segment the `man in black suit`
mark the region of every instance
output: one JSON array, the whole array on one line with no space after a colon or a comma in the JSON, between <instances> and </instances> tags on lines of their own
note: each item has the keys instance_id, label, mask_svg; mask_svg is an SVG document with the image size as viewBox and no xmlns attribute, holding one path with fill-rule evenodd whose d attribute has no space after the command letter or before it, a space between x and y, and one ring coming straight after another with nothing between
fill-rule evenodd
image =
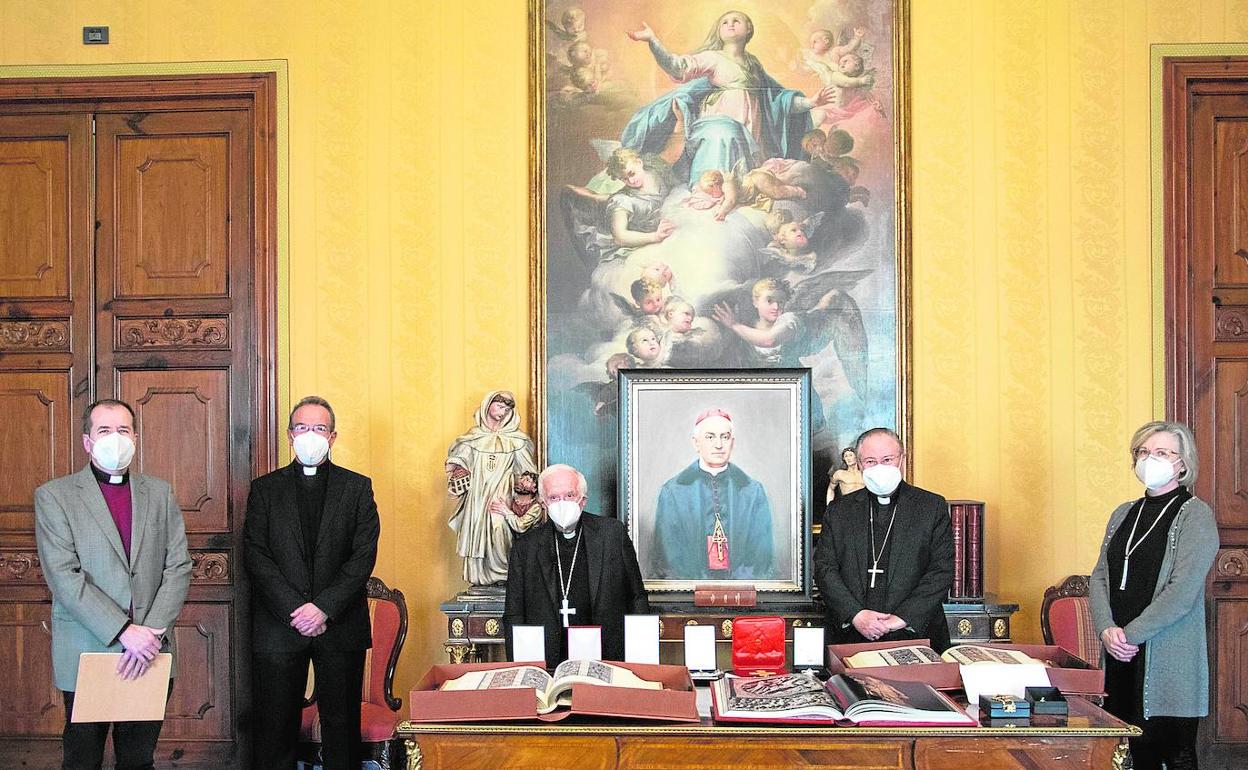
<instances>
[{"instance_id":1,"label":"man in black suit","mask_svg":"<svg viewBox=\"0 0 1248 770\"><path fill-rule=\"evenodd\" d=\"M596 625L602 627L602 649L604 660L624 660L624 615L649 613L649 606L634 548L624 525L619 520L581 512L587 498L587 480L578 470L566 465L551 465L538 478L538 498L548 512L548 518L516 538L509 556L504 622L508 658L512 658L512 626L517 625L544 625L546 664L552 668L567 659L567 625Z\"/></svg>"},{"instance_id":2,"label":"man in black suit","mask_svg":"<svg viewBox=\"0 0 1248 770\"><path fill-rule=\"evenodd\" d=\"M291 412L287 430L296 461L252 482L244 527L245 561L252 590L254 767L269 770L295 769L302 703L310 660L314 668L322 730L322 746L325 770L357 770L360 766L360 702L365 655L372 642L365 590L376 560L379 520L370 479L329 462L328 453L336 438L334 413L327 401L315 396L302 399Z\"/></svg>"},{"instance_id":3,"label":"man in black suit","mask_svg":"<svg viewBox=\"0 0 1248 770\"><path fill-rule=\"evenodd\" d=\"M814 559L814 576L827 607L830 643L854 643L928 638L936 651L947 649L950 639L942 604L952 584L954 549L948 507L943 497L903 482L900 474L906 457L898 434L885 428L874 428L860 435L854 447L864 473L865 488L836 500L827 508Z\"/></svg>"}]
</instances>

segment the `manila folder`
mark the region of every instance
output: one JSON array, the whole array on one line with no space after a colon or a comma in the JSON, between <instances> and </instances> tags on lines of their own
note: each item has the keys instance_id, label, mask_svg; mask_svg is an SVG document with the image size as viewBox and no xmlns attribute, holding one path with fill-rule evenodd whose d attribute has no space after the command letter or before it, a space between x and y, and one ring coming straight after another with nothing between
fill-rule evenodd
<instances>
[{"instance_id":1,"label":"manila folder","mask_svg":"<svg viewBox=\"0 0 1248 770\"><path fill-rule=\"evenodd\" d=\"M173 656L169 653L159 653L147 671L137 679L125 680L115 671L122 653L81 653L71 722L159 721L164 719Z\"/></svg>"}]
</instances>

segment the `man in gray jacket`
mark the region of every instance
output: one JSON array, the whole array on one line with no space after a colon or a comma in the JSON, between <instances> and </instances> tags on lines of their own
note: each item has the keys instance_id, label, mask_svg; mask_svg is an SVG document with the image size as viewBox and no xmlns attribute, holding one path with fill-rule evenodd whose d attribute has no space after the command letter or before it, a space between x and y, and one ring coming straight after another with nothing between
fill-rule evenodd
<instances>
[{"instance_id":1,"label":"man in gray jacket","mask_svg":"<svg viewBox=\"0 0 1248 770\"><path fill-rule=\"evenodd\" d=\"M82 440L91 462L80 471L48 482L35 491L36 539L43 572L53 597L52 618L53 671L56 687L63 691L66 719L63 735L63 769L100 768L110 723L71 723L80 654L87 652L121 652L117 673L128 680L145 675L159 651L173 651L173 626L188 592L191 568L182 514L167 481L129 471L138 438L133 410L123 402L106 398L89 406L84 415ZM114 722L113 738L117 770L152 769L154 749L163 722Z\"/></svg>"}]
</instances>

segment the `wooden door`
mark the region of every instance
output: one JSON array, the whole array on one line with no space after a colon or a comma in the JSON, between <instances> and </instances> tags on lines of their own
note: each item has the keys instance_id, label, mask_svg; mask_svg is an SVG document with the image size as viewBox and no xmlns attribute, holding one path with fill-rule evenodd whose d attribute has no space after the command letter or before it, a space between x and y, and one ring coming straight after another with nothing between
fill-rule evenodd
<instances>
[{"instance_id":1,"label":"wooden door","mask_svg":"<svg viewBox=\"0 0 1248 770\"><path fill-rule=\"evenodd\" d=\"M162 738L167 744L180 739L227 741L234 738L235 719L230 670L232 594L227 578L239 565L231 550L212 544L230 541L236 524L240 531L250 470L248 442L231 442L231 428L248 426L251 336L248 276L252 273L250 148L247 113L238 109L165 113L97 114L96 122L98 217L96 303L98 394L118 397L134 407L140 425L138 470L170 481L182 510L199 577L175 626L180 659ZM205 561L224 573L205 585Z\"/></svg>"},{"instance_id":2,"label":"wooden door","mask_svg":"<svg viewBox=\"0 0 1248 770\"><path fill-rule=\"evenodd\" d=\"M1196 494L1213 505L1222 544L1211 577L1209 614L1213 692L1212 737L1242 758L1248 739L1248 633L1248 457L1248 59L1201 59L1167 59L1165 65L1166 275L1167 414L1193 427L1200 460Z\"/></svg>"},{"instance_id":3,"label":"wooden door","mask_svg":"<svg viewBox=\"0 0 1248 770\"><path fill-rule=\"evenodd\" d=\"M246 591L241 581L239 548L249 480L273 467L273 229L272 78L233 77L149 83L131 80L81 82L81 99L50 105L46 99L5 101L0 83L0 292L0 415L0 467L19 469L0 480L0 656L18 660L20 677L0 701L0 766L57 767L63 714L59 694L51 685L46 621L51 603L34 555L32 492L42 481L83 467L78 419L87 402L108 396L126 400L138 413L139 449L134 469L170 481L184 516L193 563L191 591L174 629L180 658L157 756L179 759L178 767L246 767L250 675ZM35 94L38 84L14 86L19 94ZM47 200L71 202L55 209Z\"/></svg>"},{"instance_id":4,"label":"wooden door","mask_svg":"<svg viewBox=\"0 0 1248 770\"><path fill-rule=\"evenodd\" d=\"M55 735L63 725L60 693L51 685L50 606L33 538L33 488L68 472L82 460L79 417L92 389L91 318L90 310L92 225L90 115L80 114L0 115L0 469L0 626L0 660L6 660L4 694L0 699L0 734Z\"/></svg>"}]
</instances>

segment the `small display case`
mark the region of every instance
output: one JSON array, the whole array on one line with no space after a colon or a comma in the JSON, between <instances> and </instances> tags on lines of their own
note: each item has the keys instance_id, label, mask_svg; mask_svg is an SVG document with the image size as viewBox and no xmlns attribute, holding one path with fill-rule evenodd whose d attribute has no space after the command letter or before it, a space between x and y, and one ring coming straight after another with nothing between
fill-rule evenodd
<instances>
[{"instance_id":1,"label":"small display case","mask_svg":"<svg viewBox=\"0 0 1248 770\"><path fill-rule=\"evenodd\" d=\"M1025 692L1025 700L1030 706L1032 713L1036 715L1057 716L1068 716L1068 702L1058 688L1052 687L1026 687Z\"/></svg>"},{"instance_id":2,"label":"small display case","mask_svg":"<svg viewBox=\"0 0 1248 770\"><path fill-rule=\"evenodd\" d=\"M997 695L979 695L979 713L981 718L1004 719L1029 719L1031 715L1031 704L1028 700L1009 694L1001 694Z\"/></svg>"}]
</instances>

